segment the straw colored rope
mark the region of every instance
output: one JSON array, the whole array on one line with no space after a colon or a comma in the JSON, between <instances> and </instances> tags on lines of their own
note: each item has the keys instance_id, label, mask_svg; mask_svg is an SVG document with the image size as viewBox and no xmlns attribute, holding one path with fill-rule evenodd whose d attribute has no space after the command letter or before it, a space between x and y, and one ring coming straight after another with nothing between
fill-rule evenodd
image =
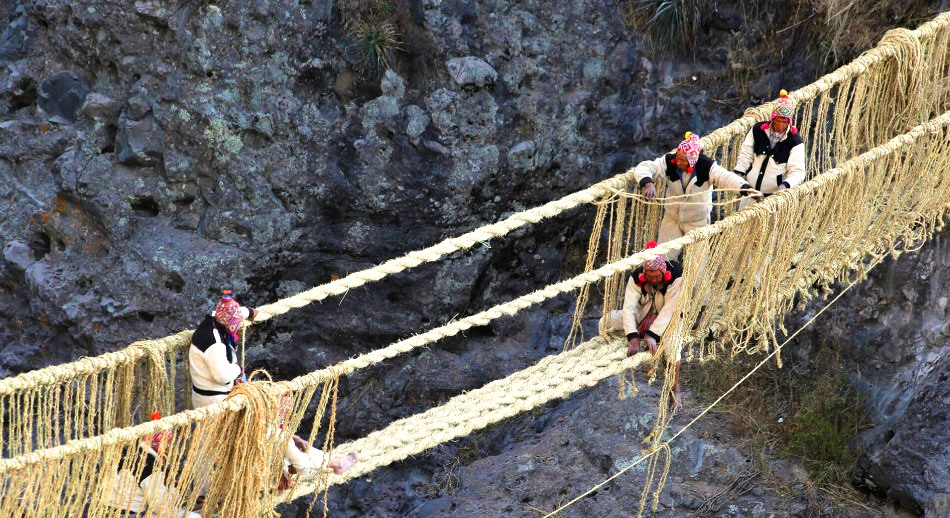
<instances>
[{"instance_id":1,"label":"straw colored rope","mask_svg":"<svg viewBox=\"0 0 950 518\"><path fill-rule=\"evenodd\" d=\"M941 152L950 146L945 127L950 123L950 112L946 114L850 161L841 168L833 170L789 191L785 191L717 223L697 229L677 239L558 283L480 313L327 368L280 384L287 390L296 391L387 359L507 315L512 315L525 308L620 271L628 270L655 255L681 249L691 250L692 245L710 241L731 231L741 231L758 221L775 219L800 199L840 182L865 179L859 172L882 158L895 156L896 151L913 142L921 146L916 153L905 149L898 159L910 159L904 164L903 178L914 178L937 183L931 188L911 191L911 195L905 195L905 202L924 206L918 217L901 222L890 219L881 231L889 229L894 235L886 242L878 238L875 243L886 248L891 241L907 237L912 243L923 237L910 231L913 227L924 224L933 229L950 208L950 202L940 188L950 183L943 175L918 175L921 167L937 172L947 170L936 166L950 161L950 153ZM66 445L24 455L14 459L0 459L0 471L57 456L91 449L155 431L163 426L183 424L242 407L242 397L232 397L226 401L195 410L190 410L155 422L142 424L123 430L114 430L102 436L72 442ZM697 272L710 269L712 262L687 261L684 279L700 277ZM787 298L798 293L799 285L773 291ZM840 211L856 226L867 220L853 217L855 211ZM889 199L872 194L864 202L879 200L886 206L891 204ZM849 255L841 267L854 266ZM920 137L930 136L932 140L917 142ZM933 165L917 159L929 157ZM683 324L682 319L675 319L671 325ZM936 146L941 149L937 152L929 152ZM839 200L849 200L843 196L835 196ZM732 289L733 294L745 293ZM791 225L801 227L796 221Z\"/></svg>"},{"instance_id":2,"label":"straw colored rope","mask_svg":"<svg viewBox=\"0 0 950 518\"><path fill-rule=\"evenodd\" d=\"M341 475L330 477L331 484L340 483L449 441L536 407L548 401L566 396L575 391L596 384L599 380L628 368L633 368L649 360L651 355L645 351L628 359L619 340L606 341L600 337L595 338L569 351L542 359L535 365L478 389L454 397L445 404L418 415L401 420L362 439L341 445L337 449L341 451L357 451L362 459ZM304 485L297 490L302 494L312 491Z\"/></svg>"},{"instance_id":3,"label":"straw colored rope","mask_svg":"<svg viewBox=\"0 0 950 518\"><path fill-rule=\"evenodd\" d=\"M700 419L708 413L724 399L770 360L778 355L784 346L788 345L798 334L810 325L822 314L835 303L858 282L854 281L846 287L833 299L802 325L783 342L732 386L728 389L696 416L667 440L663 441L662 446L649 449L638 459L588 490L544 516L544 518L551 518L618 477L647 459L662 451L669 454L669 444L680 436ZM659 493L662 488L661 483L654 492L654 502L653 509L655 512ZM868 271L881 262L883 258L879 257L868 267ZM644 484L643 497L649 493L650 484ZM641 497L641 505L638 513L642 515L645 499Z\"/></svg>"},{"instance_id":4,"label":"straw colored rope","mask_svg":"<svg viewBox=\"0 0 950 518\"><path fill-rule=\"evenodd\" d=\"M3 447L16 457L0 460L0 516L110 516L107 498L119 465L141 471L140 438L161 429L175 430L172 453L160 462L165 481L181 490L165 509L193 508L201 491L208 495L205 505L210 513L252 515L285 497L274 493L281 450L291 431L276 431L272 419L281 393L292 392L295 406L289 421L297 425L318 387L324 387L319 413L323 413L340 375L379 362L602 279L616 286L622 284L620 274L654 254L682 248L685 258L683 296L658 352L685 350L688 360L728 353L776 350L774 322L811 297L814 284L858 280L866 273L865 258L921 241L942 224L949 210L950 160L949 114L945 114L794 188L650 251L634 254L548 287L489 310L289 382L251 382L224 402L129 428L149 407L169 405L176 378L176 355L189 344L189 332L131 347L137 348L0 381L0 415L11 416L2 424L10 439ZM873 146L918 120L947 107L948 31L942 29L950 19L948 12L917 31L895 31L826 89L817 88L807 102L816 115L802 131L816 137L812 144L823 164ZM595 383L586 369L624 352L595 353L586 345L500 382L498 393L483 393L485 414L466 414L472 424L491 422L557 392L538 384L534 374L561 381L559 391ZM630 252L644 236L645 214L658 208L606 190L598 206L608 221L607 260ZM406 451L407 436L375 438L364 446L376 460L360 456L369 465L398 457ZM707 152L735 157L737 140L762 113L750 109L744 129L707 136ZM659 437L668 422L664 404L670 393L671 371L666 369L652 448L663 449ZM420 434L445 437L463 432L463 428L416 427L409 418L403 425ZM695 339L714 328L727 336L732 347L703 345ZM597 372L618 373L634 362L625 359ZM324 446L331 450L334 422L332 404ZM318 478L297 488L297 493L329 484ZM249 459L260 469L252 472L240 463ZM140 382L154 376L158 387ZM238 445L222 450L222 441ZM68 443L52 447L62 437Z\"/></svg>"}]
</instances>

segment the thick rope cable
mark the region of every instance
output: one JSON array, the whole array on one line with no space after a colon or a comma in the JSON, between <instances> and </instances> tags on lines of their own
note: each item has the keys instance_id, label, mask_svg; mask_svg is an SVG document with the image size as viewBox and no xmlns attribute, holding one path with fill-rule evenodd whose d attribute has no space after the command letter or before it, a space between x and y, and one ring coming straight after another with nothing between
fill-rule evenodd
<instances>
[{"instance_id":1,"label":"thick rope cable","mask_svg":"<svg viewBox=\"0 0 950 518\"><path fill-rule=\"evenodd\" d=\"M628 359L619 340L607 341L598 336L571 350L542 359L537 364L480 388L456 396L443 405L417 415L396 422L359 440L339 445L337 451L358 451L362 460L341 475L331 476L330 484L341 483L402 459L421 452L536 407L548 401L564 397L581 388L592 386L603 378L640 365L650 360L652 355L645 351ZM312 492L312 486L304 484L298 489L300 495Z\"/></svg>"},{"instance_id":2,"label":"thick rope cable","mask_svg":"<svg viewBox=\"0 0 950 518\"><path fill-rule=\"evenodd\" d=\"M777 222L792 219L795 235L774 236L756 243L744 238L750 249L780 251L786 255L793 249L781 244L791 240L798 247L825 239L826 232L815 233L813 224L834 216L828 224L845 225L856 237L854 241L844 240L833 248L816 255L813 244L802 249L809 252L801 261L820 259L824 262L799 263L797 268L778 268L787 275L760 277L760 288L752 290L756 282L747 282L748 288L731 290L730 301L754 299L765 306L754 314L756 319L779 316L788 304L769 300L768 294L789 302L803 287L811 285L819 271L827 270L824 276L840 276L853 269L862 272L861 257L868 253L890 250L893 239L912 241L924 238L950 209L946 196L920 194L944 192L949 179L944 176L950 143L947 134L950 112L902 136L792 190L783 192L717 223L650 250L650 255L684 247L689 265L683 277L696 287L707 286L696 282L698 271L721 267L731 255L713 250L727 250L738 236L744 236L750 229L767 237ZM177 456L187 466L206 466L228 461L203 451L206 444L216 444L216 438L227 437L237 442L265 440L251 427L241 427L251 409L246 395L239 393L221 403L129 428L112 430L104 435L0 461L0 485L10 488L0 500L0 513L24 514L23 509L33 509L29 500L17 496L31 494L45 502L56 502L52 493L69 495L63 505L41 507L51 517L55 511L80 505L80 494L73 492L71 472L93 487L101 488L114 465L106 462L136 444L136 438L160 429L173 428L195 447ZM672 334L661 342L661 352L666 347L681 347L689 338L689 326L702 298L687 300L671 324ZM260 397L275 398L277 394L291 390L308 390L345 370L345 363L323 371L326 375L277 383ZM567 365L543 372L545 378L561 377L561 386L594 382ZM229 486L243 494L234 503L247 507L264 487ZM200 487L201 477L191 468L185 468L183 482L187 488ZM220 480L227 473L210 472L216 484L241 484L241 480ZM628 268L645 260L645 251L626 259ZM498 316L517 311L517 305L495 307ZM782 257L772 257L771 262L756 258L755 267L769 267ZM571 365L597 364L596 354L588 360L575 358ZM512 404L510 386L499 398L503 405ZM217 491L218 501L206 504L213 508L229 495L229 491ZM712 259L704 264L696 258L706 249ZM942 173L920 176L919 167ZM743 274L750 280L757 279L757 269ZM860 228L880 226L876 235ZM191 488L183 498L193 499L196 492ZM842 195L856 186L864 191ZM614 273L608 268L598 270L605 276ZM875 195L881 192L891 192L887 198ZM788 278L791 285L786 287L780 279ZM801 225L794 219L807 217ZM387 449L403 447L392 443ZM42 463L43 470L32 469ZM237 429L251 430L236 434Z\"/></svg>"},{"instance_id":3,"label":"thick rope cable","mask_svg":"<svg viewBox=\"0 0 950 518\"><path fill-rule=\"evenodd\" d=\"M462 235L385 262L375 267L348 275L340 279L258 308L262 312L255 321L262 322L291 310L378 280L424 263L438 260L446 255L475 246L496 237L500 237L529 223L535 223L594 200L625 187L633 176L633 171L629 170L612 178L539 207L515 214L500 222L484 226ZM903 41L917 41L933 37L950 25L950 12L944 12L913 31L896 31L903 36L899 42L887 35L877 47L866 52L854 61L788 95L799 104L809 101L880 63L902 53ZM139 358L145 353L120 351L59 366L50 367L0 380L0 394L53 383L65 375L92 373L119 362ZM704 149L713 150L727 143L735 136L744 136L753 123L769 114L774 103L770 102L748 110L744 116L708 134L701 139ZM190 331L183 332L154 341L171 348L182 342L182 335L190 336Z\"/></svg>"},{"instance_id":4,"label":"thick rope cable","mask_svg":"<svg viewBox=\"0 0 950 518\"><path fill-rule=\"evenodd\" d=\"M392 357L571 290L621 272L604 267L555 285L565 291L541 290L484 312L458 329L443 325L440 332L398 342L374 356L377 351L287 382L264 384L253 382L222 403L127 428L139 403L169 397L161 387L144 390L137 382L150 372L174 385L175 355L162 356L163 343L148 343L138 359L87 372L66 384L49 383L41 390L16 392L0 397L0 406L8 412L9 451L28 452L34 438L43 449L0 461L0 515L22 516L109 515L104 501L120 459L134 457L132 466L141 468L138 439L157 430L175 430L174 454L166 461L166 479L181 488L181 493L169 507L192 508L203 488L211 488L207 509L237 509L244 514L254 514L254 505L269 506L275 499L277 459L267 473L246 483L226 471L208 467L232 465L241 456L257 458L275 456L287 434L274 433L269 423L280 394L292 392L295 402L291 422L298 423L317 386L335 383L339 375ZM920 242L940 225L950 209L950 200L942 195L950 186L946 173L950 144L946 127L950 114L944 114L795 188L650 251L650 255L682 248L688 261L683 280L691 293L674 318L656 356L683 349L715 324L734 340L732 351L768 351L776 336L769 322L777 322L795 303L808 300L812 285L847 279L855 271L859 279L866 270L862 258L889 250L895 242ZM863 79L843 85L853 95L847 103L837 103L832 117L826 119L836 137L845 120L855 122L858 132L839 137L847 143L839 149L819 142L823 152L861 149L946 102L950 89L934 91L931 104L915 106L901 96L925 79L908 80L891 89ZM947 77L948 30L928 42L940 51L914 71L924 78ZM883 106L894 109L898 123L891 124L881 109L857 121L842 116L841 104L861 105L869 99L888 101ZM611 207L610 234L619 235L624 227L624 212L634 215L644 208ZM223 436L241 445L236 457L215 447ZM662 429L668 420L662 413L670 379L668 370L656 425ZM609 256L630 252L630 242L608 244ZM741 319L727 309L735 304L750 309ZM47 448L62 433L65 438L90 436ZM628 269L646 258L643 252L628 257ZM900 63L888 62L884 68L900 77ZM914 48L901 50L912 62L919 42L914 40ZM819 111L830 102L827 93L820 94ZM59 425L59 408L71 416ZM700 358L720 351L700 351ZM898 41L909 33L900 33L891 39ZM936 174L920 175L921 167ZM576 381L564 377L565 386ZM726 281L738 281L730 289Z\"/></svg>"}]
</instances>

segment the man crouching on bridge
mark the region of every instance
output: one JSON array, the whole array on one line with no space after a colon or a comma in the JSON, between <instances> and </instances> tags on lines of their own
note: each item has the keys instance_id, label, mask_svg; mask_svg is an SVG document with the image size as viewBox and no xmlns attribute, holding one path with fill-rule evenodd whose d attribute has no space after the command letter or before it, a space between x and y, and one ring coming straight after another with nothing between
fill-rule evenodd
<instances>
[{"instance_id":1,"label":"man crouching on bridge","mask_svg":"<svg viewBox=\"0 0 950 518\"><path fill-rule=\"evenodd\" d=\"M669 325L676 307L680 290L682 271L680 264L674 261L668 261L660 254L633 271L627 283L622 310L611 311L607 324L607 331L618 331L622 329L628 339L627 356L639 353L643 344L655 355L658 347L658 343ZM680 405L679 376L681 355L667 347L664 352L665 360L675 365L673 396L670 402L673 412ZM647 249L656 247L656 243L652 241L646 244Z\"/></svg>"}]
</instances>

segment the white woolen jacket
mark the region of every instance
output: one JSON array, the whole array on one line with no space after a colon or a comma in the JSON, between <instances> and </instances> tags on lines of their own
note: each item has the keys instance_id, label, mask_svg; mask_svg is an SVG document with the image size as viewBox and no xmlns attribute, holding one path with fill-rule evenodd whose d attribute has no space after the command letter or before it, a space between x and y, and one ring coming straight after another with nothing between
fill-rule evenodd
<instances>
[{"instance_id":1,"label":"white woolen jacket","mask_svg":"<svg viewBox=\"0 0 950 518\"><path fill-rule=\"evenodd\" d=\"M767 125L768 121L755 124L746 136L741 146L735 169L736 174L742 175L752 187L766 194L775 193L783 182L787 188L796 187L806 180L805 146L800 136L791 132L791 125L783 137L773 148L768 138L767 130L762 130L762 125Z\"/></svg>"},{"instance_id":2,"label":"white woolen jacket","mask_svg":"<svg viewBox=\"0 0 950 518\"><path fill-rule=\"evenodd\" d=\"M165 473L161 471L150 471L151 463L145 468L149 470L148 474L139 481L135 473L126 468L120 469L113 480L113 490L109 497L109 505L115 508L138 513L148 510L150 515L161 516L175 516L179 518L201 518L200 514L173 507L179 496L176 489L164 486ZM153 463L156 458L156 452L150 448L140 444L139 448L149 455Z\"/></svg>"},{"instance_id":3,"label":"white woolen jacket","mask_svg":"<svg viewBox=\"0 0 950 518\"><path fill-rule=\"evenodd\" d=\"M199 389L216 392L227 393L232 389L234 380L241 374L242 369L238 362L237 355L233 348L223 341L221 334L214 324L213 317L207 316L195 331L189 351L190 371L193 385ZM243 318L248 318L252 312L247 308L241 306L240 310Z\"/></svg>"},{"instance_id":4,"label":"white woolen jacket","mask_svg":"<svg viewBox=\"0 0 950 518\"><path fill-rule=\"evenodd\" d=\"M750 188L749 184L740 176L720 166L712 159L702 155L697 163L684 191L678 170L670 161L675 155L665 155L651 161L644 161L637 165L634 171L634 176L641 187L664 175L667 177L666 197L688 195L688 197L664 201L664 219L671 219L681 223L709 224L712 207L712 187L736 190Z\"/></svg>"},{"instance_id":5,"label":"white woolen jacket","mask_svg":"<svg viewBox=\"0 0 950 518\"><path fill-rule=\"evenodd\" d=\"M681 277L676 275L667 286L665 290L649 292L645 289L638 286L635 280L642 271L642 267L633 272L626 286L622 312L624 332L628 339L636 336L642 338L638 332L638 324L654 309L657 313L657 317L646 332L658 341L666 330L672 318L676 307L681 285Z\"/></svg>"}]
</instances>

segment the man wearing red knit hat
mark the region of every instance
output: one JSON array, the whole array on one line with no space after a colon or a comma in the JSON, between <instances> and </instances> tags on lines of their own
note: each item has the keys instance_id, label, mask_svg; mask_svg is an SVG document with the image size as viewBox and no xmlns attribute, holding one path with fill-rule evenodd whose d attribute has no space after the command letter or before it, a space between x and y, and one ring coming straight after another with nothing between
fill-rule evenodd
<instances>
[{"instance_id":1,"label":"man wearing red knit hat","mask_svg":"<svg viewBox=\"0 0 950 518\"><path fill-rule=\"evenodd\" d=\"M214 311L203 320L194 333L189 351L189 362L192 381L192 408L199 408L225 399L235 383L240 383L243 378L243 368L239 365L236 350L236 344L241 323L245 319L253 320L257 313L253 308L243 307L233 298L231 290L225 290Z\"/></svg>"},{"instance_id":2,"label":"man wearing red knit hat","mask_svg":"<svg viewBox=\"0 0 950 518\"><path fill-rule=\"evenodd\" d=\"M696 228L710 224L712 204L712 186L722 189L742 190L745 194L755 194L750 185L741 177L718 165L715 160L702 153L700 137L687 131L684 139L678 146L675 153L666 155L651 161L643 161L634 169L634 175L646 199L654 199L657 194L653 180L665 175L667 179L666 197L671 199L664 201L664 215L659 227L658 242L663 243L677 238ZM674 260L678 258L680 250L669 253L670 259Z\"/></svg>"},{"instance_id":3,"label":"man wearing red knit hat","mask_svg":"<svg viewBox=\"0 0 950 518\"><path fill-rule=\"evenodd\" d=\"M668 261L661 255L657 255L632 272L626 287L622 310L611 312L606 323L608 331L623 331L628 341L627 355L631 356L641 351L641 346L645 345L652 354L656 354L658 344L670 323L675 310L680 292L682 269L676 261ZM680 353L667 347L664 354L666 363L675 365L674 392L670 403L674 411L679 404L680 394L678 381L680 366ZM656 243L652 241L646 244L647 249L656 247Z\"/></svg>"},{"instance_id":4,"label":"man wearing red knit hat","mask_svg":"<svg viewBox=\"0 0 950 518\"><path fill-rule=\"evenodd\" d=\"M796 106L785 90L781 90L780 97L775 103L769 121L764 121L754 124L742 143L734 170L756 189L767 196L801 184L806 180L805 161L805 147L797 128L792 123ZM740 205L740 209L748 203L746 199Z\"/></svg>"}]
</instances>

